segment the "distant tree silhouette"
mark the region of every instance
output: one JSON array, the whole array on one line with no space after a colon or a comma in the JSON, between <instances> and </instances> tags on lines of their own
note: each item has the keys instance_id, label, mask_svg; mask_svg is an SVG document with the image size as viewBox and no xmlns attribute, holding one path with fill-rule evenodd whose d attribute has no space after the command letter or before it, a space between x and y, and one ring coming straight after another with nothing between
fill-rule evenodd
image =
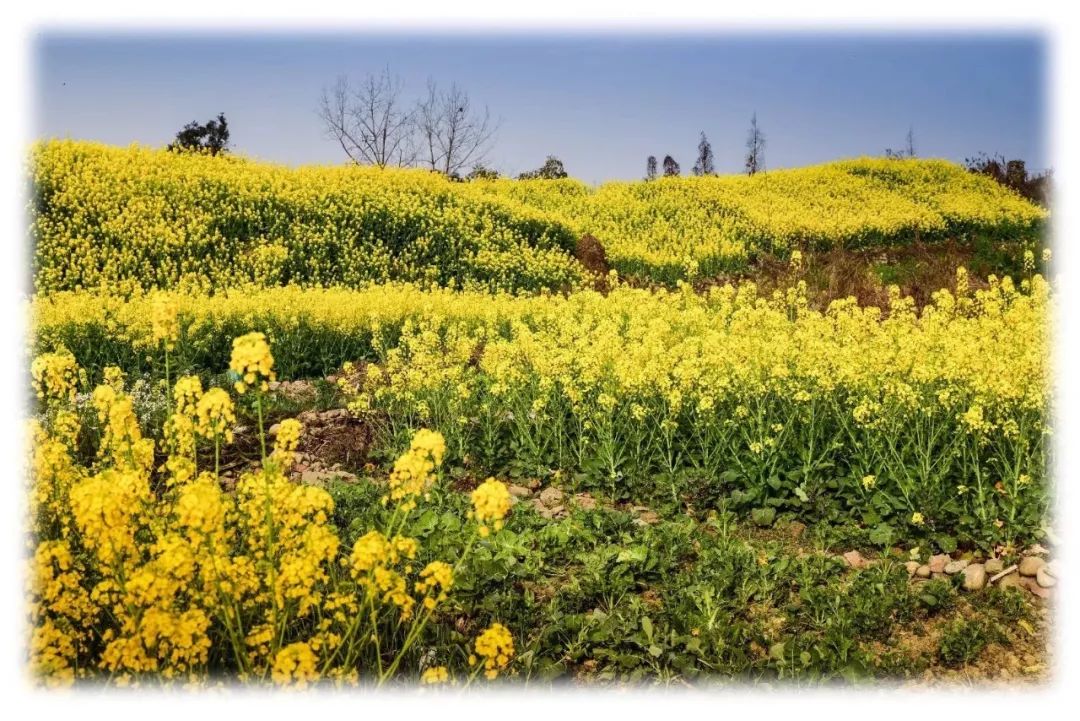
<instances>
[{"instance_id":1,"label":"distant tree silhouette","mask_svg":"<svg viewBox=\"0 0 1080 721\"><path fill-rule=\"evenodd\" d=\"M650 181L656 179L658 170L657 165L657 159L653 154L647 157L645 180Z\"/></svg>"},{"instance_id":2,"label":"distant tree silhouette","mask_svg":"<svg viewBox=\"0 0 1080 721\"><path fill-rule=\"evenodd\" d=\"M666 155L663 161L663 175L667 177L676 176L680 175L681 170L679 164L670 155Z\"/></svg>"},{"instance_id":3,"label":"distant tree silhouette","mask_svg":"<svg viewBox=\"0 0 1080 721\"><path fill-rule=\"evenodd\" d=\"M984 152L973 158L968 158L963 162L969 171L990 177L1002 185L1011 189L1026 198L1048 208L1051 193L1052 171L1048 170L1034 175L1029 175L1025 161L1017 159L1007 161L1002 155L989 156Z\"/></svg>"},{"instance_id":4,"label":"distant tree silhouette","mask_svg":"<svg viewBox=\"0 0 1080 721\"><path fill-rule=\"evenodd\" d=\"M912 158L916 157L915 145L913 127L909 127L909 131L905 137L904 147L900 150L894 150L887 147L885 153L887 158L895 159Z\"/></svg>"},{"instance_id":5,"label":"distant tree silhouette","mask_svg":"<svg viewBox=\"0 0 1080 721\"><path fill-rule=\"evenodd\" d=\"M219 113L218 117L204 124L193 121L184 126L176 135L174 141L166 147L171 151L206 152L212 155L227 152L230 135L227 121L223 113Z\"/></svg>"},{"instance_id":6,"label":"distant tree silhouette","mask_svg":"<svg viewBox=\"0 0 1080 721\"><path fill-rule=\"evenodd\" d=\"M569 177L561 160L554 156L549 155L543 165L538 169L524 172L518 175L518 179L522 180L537 179L556 179Z\"/></svg>"},{"instance_id":7,"label":"distant tree silhouette","mask_svg":"<svg viewBox=\"0 0 1080 721\"><path fill-rule=\"evenodd\" d=\"M465 179L470 181L477 180L494 180L500 177L499 173L495 170L487 167L482 164L478 163L472 169Z\"/></svg>"},{"instance_id":8,"label":"distant tree silhouette","mask_svg":"<svg viewBox=\"0 0 1080 721\"><path fill-rule=\"evenodd\" d=\"M710 144L704 132L702 131L699 139L697 160L692 170L693 174L697 176L706 175L711 175L715 173L714 167L713 154Z\"/></svg>"},{"instance_id":9,"label":"distant tree silhouette","mask_svg":"<svg viewBox=\"0 0 1080 721\"><path fill-rule=\"evenodd\" d=\"M766 141L764 134L761 132L758 126L755 112L752 117L751 124L746 144L747 152L745 166L748 175L753 175L761 170L764 170L765 164L765 159L764 152Z\"/></svg>"}]
</instances>

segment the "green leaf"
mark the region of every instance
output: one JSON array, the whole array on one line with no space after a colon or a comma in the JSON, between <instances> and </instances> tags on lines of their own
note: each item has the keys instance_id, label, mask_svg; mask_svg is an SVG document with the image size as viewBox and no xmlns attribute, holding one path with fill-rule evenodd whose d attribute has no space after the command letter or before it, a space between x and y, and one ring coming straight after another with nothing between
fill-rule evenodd
<instances>
[{"instance_id":1,"label":"green leaf","mask_svg":"<svg viewBox=\"0 0 1080 721\"><path fill-rule=\"evenodd\" d=\"M759 508L751 511L751 518L754 523L761 527L771 526L775 518L776 514L775 508L769 507L764 508Z\"/></svg>"},{"instance_id":2,"label":"green leaf","mask_svg":"<svg viewBox=\"0 0 1080 721\"><path fill-rule=\"evenodd\" d=\"M884 522L877 525L869 534L869 538L871 542L882 546L887 546L891 545L894 535L894 529L887 523Z\"/></svg>"},{"instance_id":3,"label":"green leaf","mask_svg":"<svg viewBox=\"0 0 1080 721\"><path fill-rule=\"evenodd\" d=\"M643 617L641 620L642 629L646 635L647 638L651 643L653 639L653 633L654 629L650 618L648 617Z\"/></svg>"}]
</instances>

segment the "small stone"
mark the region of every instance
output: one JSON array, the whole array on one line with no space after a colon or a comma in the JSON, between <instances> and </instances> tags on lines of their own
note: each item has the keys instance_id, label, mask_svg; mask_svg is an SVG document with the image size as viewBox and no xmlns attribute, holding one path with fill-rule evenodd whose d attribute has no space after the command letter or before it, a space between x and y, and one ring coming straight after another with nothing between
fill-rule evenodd
<instances>
[{"instance_id":1,"label":"small stone","mask_svg":"<svg viewBox=\"0 0 1080 721\"><path fill-rule=\"evenodd\" d=\"M990 580L991 583L994 583L1003 578L1015 573L1018 567L1015 563L1006 568L993 575L993 576Z\"/></svg>"},{"instance_id":2,"label":"small stone","mask_svg":"<svg viewBox=\"0 0 1080 721\"><path fill-rule=\"evenodd\" d=\"M843 554L843 558L850 567L854 569L860 569L866 567L867 563L865 559L860 552L856 550L852 550Z\"/></svg>"},{"instance_id":3,"label":"small stone","mask_svg":"<svg viewBox=\"0 0 1080 721\"><path fill-rule=\"evenodd\" d=\"M799 521L792 521L788 527L788 533L791 538L796 539L801 538L805 532L806 528L805 524Z\"/></svg>"},{"instance_id":4,"label":"small stone","mask_svg":"<svg viewBox=\"0 0 1080 721\"><path fill-rule=\"evenodd\" d=\"M511 485L507 487L511 495L517 498L525 498L531 495L531 490L523 486L517 485Z\"/></svg>"},{"instance_id":5,"label":"small stone","mask_svg":"<svg viewBox=\"0 0 1080 721\"><path fill-rule=\"evenodd\" d=\"M559 489L552 487L548 487L542 493L541 491L539 499L545 506L552 507L558 505L563 499L565 495L564 492Z\"/></svg>"},{"instance_id":6,"label":"small stone","mask_svg":"<svg viewBox=\"0 0 1080 721\"><path fill-rule=\"evenodd\" d=\"M280 423L272 424L268 430L268 434L273 437L277 435L280 429Z\"/></svg>"},{"instance_id":7,"label":"small stone","mask_svg":"<svg viewBox=\"0 0 1080 721\"><path fill-rule=\"evenodd\" d=\"M1027 577L1020 577L1020 584L1034 595L1044 599L1050 598L1051 590L1048 588L1040 586L1035 578Z\"/></svg>"},{"instance_id":8,"label":"small stone","mask_svg":"<svg viewBox=\"0 0 1080 721\"><path fill-rule=\"evenodd\" d=\"M965 569L971 562L967 560L962 559L953 561L946 564L943 571L948 575L959 573Z\"/></svg>"},{"instance_id":9,"label":"small stone","mask_svg":"<svg viewBox=\"0 0 1080 721\"><path fill-rule=\"evenodd\" d=\"M587 493L580 493L575 495L574 500L577 505L584 510L591 510L597 507L597 500Z\"/></svg>"},{"instance_id":10,"label":"small stone","mask_svg":"<svg viewBox=\"0 0 1080 721\"><path fill-rule=\"evenodd\" d=\"M1015 570L1001 577L997 584L998 588L1004 589L1009 588L1022 588L1021 577ZM999 578L996 575L995 578Z\"/></svg>"},{"instance_id":11,"label":"small stone","mask_svg":"<svg viewBox=\"0 0 1080 721\"><path fill-rule=\"evenodd\" d=\"M945 573L943 572L932 572L931 574L931 578L935 580L945 578L947 577Z\"/></svg>"},{"instance_id":12,"label":"small stone","mask_svg":"<svg viewBox=\"0 0 1080 721\"><path fill-rule=\"evenodd\" d=\"M1027 556L1020 561L1019 568L1019 572L1022 576L1033 577L1037 575L1038 571L1046 565L1046 561L1040 557L1036 556Z\"/></svg>"},{"instance_id":13,"label":"small stone","mask_svg":"<svg viewBox=\"0 0 1080 721\"><path fill-rule=\"evenodd\" d=\"M987 574L993 575L1001 572L1004 567L1003 561L998 558L989 558L984 564Z\"/></svg>"},{"instance_id":14,"label":"small stone","mask_svg":"<svg viewBox=\"0 0 1080 721\"><path fill-rule=\"evenodd\" d=\"M931 557L929 561L929 566L932 573L943 573L946 565L951 560L948 555L942 554L938 554Z\"/></svg>"},{"instance_id":15,"label":"small stone","mask_svg":"<svg viewBox=\"0 0 1080 721\"><path fill-rule=\"evenodd\" d=\"M645 510L639 514L638 518L634 522L639 525L652 525L658 523L660 519L658 515L653 511L649 510Z\"/></svg>"},{"instance_id":16,"label":"small stone","mask_svg":"<svg viewBox=\"0 0 1080 721\"><path fill-rule=\"evenodd\" d=\"M986 567L982 564L976 563L967 565L962 570L964 578L963 583L963 589L970 591L976 591L981 590L985 587L987 579Z\"/></svg>"},{"instance_id":17,"label":"small stone","mask_svg":"<svg viewBox=\"0 0 1080 721\"><path fill-rule=\"evenodd\" d=\"M929 565L924 564L917 567L915 574L917 578L927 579L931 577L931 570Z\"/></svg>"},{"instance_id":18,"label":"small stone","mask_svg":"<svg viewBox=\"0 0 1080 721\"><path fill-rule=\"evenodd\" d=\"M909 576L914 576L921 565L916 561L908 561L904 564Z\"/></svg>"},{"instance_id":19,"label":"small stone","mask_svg":"<svg viewBox=\"0 0 1080 721\"><path fill-rule=\"evenodd\" d=\"M528 482L527 486L530 490L535 491L539 489L541 482L539 479L533 479Z\"/></svg>"},{"instance_id":20,"label":"small stone","mask_svg":"<svg viewBox=\"0 0 1080 721\"><path fill-rule=\"evenodd\" d=\"M1056 579L1049 573L1045 567L1038 569L1035 577L1038 585L1043 588L1051 588L1057 583Z\"/></svg>"}]
</instances>

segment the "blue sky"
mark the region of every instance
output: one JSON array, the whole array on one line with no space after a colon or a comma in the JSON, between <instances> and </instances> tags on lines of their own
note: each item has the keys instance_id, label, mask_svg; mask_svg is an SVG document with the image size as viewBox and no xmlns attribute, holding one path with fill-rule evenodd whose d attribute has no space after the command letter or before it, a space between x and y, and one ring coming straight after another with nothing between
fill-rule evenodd
<instances>
[{"instance_id":1,"label":"blue sky","mask_svg":"<svg viewBox=\"0 0 1080 721\"><path fill-rule=\"evenodd\" d=\"M488 164L507 174L538 167L549 153L561 158L571 174L591 183L643 175L646 156L672 154L687 173L693 164L700 131L711 139L719 172L739 172L749 120L755 111L767 139L767 167L791 167L901 147L909 127L913 127L918 155L962 160L983 150L1026 159L1032 168L1047 167L1044 39L1034 35L643 35L326 35L44 35L36 40L35 129L37 135L163 146L184 123L226 112L236 153L289 164L336 163L344 160L340 147L323 135L315 110L321 89L342 73L357 78L387 66L405 82L405 94L418 95L429 76L442 83L457 82L502 121Z\"/></svg>"}]
</instances>

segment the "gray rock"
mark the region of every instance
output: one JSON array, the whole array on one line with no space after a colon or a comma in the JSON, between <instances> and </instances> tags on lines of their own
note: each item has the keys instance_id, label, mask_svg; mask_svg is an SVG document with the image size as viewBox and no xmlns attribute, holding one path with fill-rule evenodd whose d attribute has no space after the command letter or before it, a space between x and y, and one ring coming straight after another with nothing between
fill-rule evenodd
<instances>
[{"instance_id":1,"label":"gray rock","mask_svg":"<svg viewBox=\"0 0 1080 721\"><path fill-rule=\"evenodd\" d=\"M929 561L930 569L932 573L944 573L945 565L951 560L949 556L944 554L938 554L931 557Z\"/></svg>"},{"instance_id":2,"label":"gray rock","mask_svg":"<svg viewBox=\"0 0 1080 721\"><path fill-rule=\"evenodd\" d=\"M1047 571L1046 566L1038 569L1035 577L1038 585L1043 588L1050 588L1056 585L1056 579Z\"/></svg>"},{"instance_id":3,"label":"gray rock","mask_svg":"<svg viewBox=\"0 0 1080 721\"><path fill-rule=\"evenodd\" d=\"M1038 571L1046 565L1046 561L1040 557L1036 556L1027 556L1020 561L1019 568L1019 572L1022 576L1033 577L1037 575Z\"/></svg>"},{"instance_id":4,"label":"gray rock","mask_svg":"<svg viewBox=\"0 0 1080 721\"><path fill-rule=\"evenodd\" d=\"M984 565L976 563L965 566L962 571L964 576L963 585L964 590L975 591L981 590L985 587L987 579L987 573Z\"/></svg>"},{"instance_id":5,"label":"gray rock","mask_svg":"<svg viewBox=\"0 0 1080 721\"><path fill-rule=\"evenodd\" d=\"M508 489L511 495L517 498L524 498L531 495L532 491L526 487L518 485L509 485Z\"/></svg>"},{"instance_id":6,"label":"gray rock","mask_svg":"<svg viewBox=\"0 0 1080 721\"><path fill-rule=\"evenodd\" d=\"M991 575L999 573L1005 568L1002 560L998 558L989 558L984 564L987 573Z\"/></svg>"},{"instance_id":7,"label":"gray rock","mask_svg":"<svg viewBox=\"0 0 1080 721\"><path fill-rule=\"evenodd\" d=\"M272 424L268 430L268 434L273 437L277 435L279 431L280 427L280 423Z\"/></svg>"},{"instance_id":8,"label":"gray rock","mask_svg":"<svg viewBox=\"0 0 1080 721\"><path fill-rule=\"evenodd\" d=\"M931 570L929 565L923 564L918 567L915 573L916 577L924 579L927 579L931 577Z\"/></svg>"},{"instance_id":9,"label":"gray rock","mask_svg":"<svg viewBox=\"0 0 1080 721\"><path fill-rule=\"evenodd\" d=\"M970 561L963 559L948 562L944 568L944 573L951 575L962 572L970 563Z\"/></svg>"}]
</instances>

